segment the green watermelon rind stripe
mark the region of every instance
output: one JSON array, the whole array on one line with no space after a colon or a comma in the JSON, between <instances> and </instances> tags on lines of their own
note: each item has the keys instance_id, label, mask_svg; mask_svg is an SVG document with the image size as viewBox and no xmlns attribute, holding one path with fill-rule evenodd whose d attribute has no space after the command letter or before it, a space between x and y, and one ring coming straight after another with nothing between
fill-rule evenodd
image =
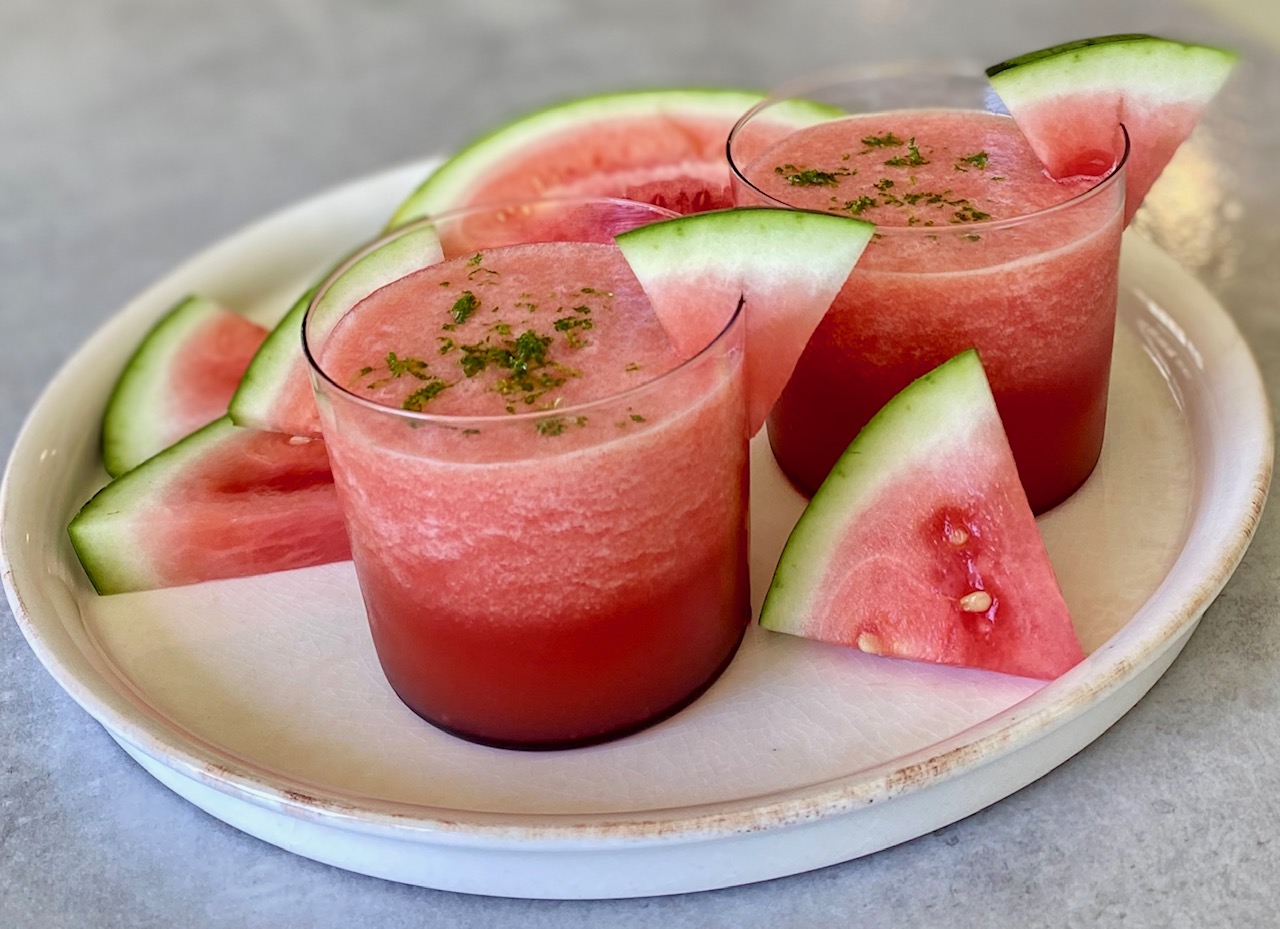
<instances>
[{"instance_id":1,"label":"green watermelon rind stripe","mask_svg":"<svg viewBox=\"0 0 1280 929\"><path fill-rule=\"evenodd\" d=\"M160 439L160 424L166 419L162 411L156 408L156 400L167 396L167 379L175 355L201 325L218 316L232 311L210 298L198 295L189 295L177 303L156 323L139 344L125 366L111 392L103 418L101 453L104 467L113 478L125 473L149 456L146 451L155 448Z\"/></svg>"},{"instance_id":2,"label":"green watermelon rind stripe","mask_svg":"<svg viewBox=\"0 0 1280 929\"><path fill-rule=\"evenodd\" d=\"M149 506L158 506L167 487L218 446L235 439L240 431L225 415L201 428L109 483L84 505L68 527L68 534L79 559L96 590L103 595L154 588L163 585L164 580L145 556L145 540L139 538L139 521L146 513Z\"/></svg>"},{"instance_id":3,"label":"green watermelon rind stripe","mask_svg":"<svg viewBox=\"0 0 1280 929\"><path fill-rule=\"evenodd\" d=\"M647 225L619 235L615 241L640 282L676 279L695 280L710 273L759 283L760 292L767 295L771 288L816 290L839 289L874 233L873 224L851 218L812 212L755 207L725 211L700 213Z\"/></svg>"},{"instance_id":4,"label":"green watermelon rind stripe","mask_svg":"<svg viewBox=\"0 0 1280 929\"><path fill-rule=\"evenodd\" d=\"M1140 34L1123 34L1069 43L1022 55L986 69L992 87L1003 97L1011 95L1024 102L1075 94L1082 91L1122 88L1132 93L1139 91L1153 101L1208 100L1221 87L1239 57L1234 51L1219 47L1186 43Z\"/></svg>"},{"instance_id":5,"label":"green watermelon rind stripe","mask_svg":"<svg viewBox=\"0 0 1280 929\"><path fill-rule=\"evenodd\" d=\"M302 295L268 336L247 369L229 407L230 419L238 425L270 431L281 431L276 406L287 393L297 371L306 369L302 345L302 327L307 310L320 286L316 285ZM342 316L363 298L381 287L442 259L442 250L434 227L428 224L390 240L368 252L349 259L346 269L333 272L340 275L315 305L312 333L315 337L327 335Z\"/></svg>"},{"instance_id":6,"label":"green watermelon rind stripe","mask_svg":"<svg viewBox=\"0 0 1280 929\"><path fill-rule=\"evenodd\" d=\"M655 117L665 110L694 114L700 112L730 117L741 116L765 97L751 90L694 88L689 89L631 91L583 97L546 107L514 120L478 138L457 152L436 170L397 208L388 224L389 229L459 204L459 192L472 187L485 172L508 159L518 159L521 150L564 129L580 127L589 135L591 123L601 118ZM776 118L785 118L801 127L841 112L825 104L802 102L780 104L769 111Z\"/></svg>"},{"instance_id":7,"label":"green watermelon rind stripe","mask_svg":"<svg viewBox=\"0 0 1280 929\"><path fill-rule=\"evenodd\" d=\"M803 636L813 601L826 580L830 555L838 550L838 543L870 507L882 505L883 489L894 484L902 485L911 471L934 459L937 451L973 435L982 424L999 415L976 351L970 350L956 356L911 383L885 405L855 437L802 513L781 554L758 621L765 629Z\"/></svg>"},{"instance_id":8,"label":"green watermelon rind stripe","mask_svg":"<svg viewBox=\"0 0 1280 929\"><path fill-rule=\"evenodd\" d=\"M317 284L304 292L272 330L254 355L230 401L228 412L232 422L239 426L274 431L273 414L280 399L285 394L295 363L301 360L301 326L307 308L318 286Z\"/></svg>"}]
</instances>

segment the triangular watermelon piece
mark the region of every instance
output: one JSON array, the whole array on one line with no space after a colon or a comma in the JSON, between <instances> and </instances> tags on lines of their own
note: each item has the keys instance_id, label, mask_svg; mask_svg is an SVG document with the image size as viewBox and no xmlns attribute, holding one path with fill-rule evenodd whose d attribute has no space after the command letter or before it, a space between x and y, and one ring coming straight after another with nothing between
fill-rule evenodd
<instances>
[{"instance_id":1,"label":"triangular watermelon piece","mask_svg":"<svg viewBox=\"0 0 1280 929\"><path fill-rule=\"evenodd\" d=\"M893 399L859 433L809 503L785 545L759 619L765 628L860 649L873 654L984 669L1040 679L1055 678L1082 660L1083 653L1024 492L978 354L972 350L955 357L911 384Z\"/></svg>"},{"instance_id":2,"label":"triangular watermelon piece","mask_svg":"<svg viewBox=\"0 0 1280 929\"><path fill-rule=\"evenodd\" d=\"M1157 178L1201 118L1208 105L1225 82L1238 58L1234 51L1178 42L1147 35L1127 34L1081 40L1022 55L986 69L991 84L1051 176L1102 175L1113 166L1122 145L1118 127L1124 124L1130 147L1126 171L1126 225L1133 216Z\"/></svg>"},{"instance_id":3,"label":"triangular watermelon piece","mask_svg":"<svg viewBox=\"0 0 1280 929\"><path fill-rule=\"evenodd\" d=\"M153 326L128 361L110 396L102 425L102 456L105 469L115 478L199 428L226 414L228 404L250 361L268 333L266 329L209 298L193 294L179 302Z\"/></svg>"},{"instance_id":4,"label":"triangular watermelon piece","mask_svg":"<svg viewBox=\"0 0 1280 929\"><path fill-rule=\"evenodd\" d=\"M763 97L758 93L729 89L701 88L628 91L570 99L519 117L467 145L435 171L397 209L388 227L463 206L534 197L579 196L612 196L649 202L683 213L730 207L733 203L724 143L736 121ZM771 108L767 123L777 127L778 137L831 115L831 108L802 102Z\"/></svg>"},{"instance_id":5,"label":"triangular watermelon piece","mask_svg":"<svg viewBox=\"0 0 1280 929\"><path fill-rule=\"evenodd\" d=\"M230 403L228 412L233 422L244 427L298 436L320 436L320 423L311 388L309 368L302 349L302 324L317 288L312 288L301 296L266 339L248 367ZM344 263L342 277L320 298L313 313L312 335L323 337L356 302L379 288L441 259L443 254L434 226L428 225L374 246Z\"/></svg>"},{"instance_id":6,"label":"triangular watermelon piece","mask_svg":"<svg viewBox=\"0 0 1280 929\"><path fill-rule=\"evenodd\" d=\"M104 594L177 586L222 578L243 577L349 559L349 546L324 442L235 427L225 415L108 484L84 506L68 527L73 546L96 590Z\"/></svg>"},{"instance_id":7,"label":"triangular watermelon piece","mask_svg":"<svg viewBox=\"0 0 1280 929\"><path fill-rule=\"evenodd\" d=\"M694 214L645 226L616 237L621 249L678 352L687 359L709 344L730 320L741 299L745 299L746 329L746 376L750 435L758 430L785 385L808 340L844 284L874 232L873 224L834 215L766 208L745 208Z\"/></svg>"}]
</instances>

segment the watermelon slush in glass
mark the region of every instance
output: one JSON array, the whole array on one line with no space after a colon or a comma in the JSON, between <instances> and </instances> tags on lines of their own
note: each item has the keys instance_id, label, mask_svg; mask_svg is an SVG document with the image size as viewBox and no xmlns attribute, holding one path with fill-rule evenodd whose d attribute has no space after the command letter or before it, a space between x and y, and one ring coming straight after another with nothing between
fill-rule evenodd
<instances>
[{"instance_id":1,"label":"watermelon slush in glass","mask_svg":"<svg viewBox=\"0 0 1280 929\"><path fill-rule=\"evenodd\" d=\"M711 684L732 659L750 617L747 553L747 446L741 313L696 357L681 363L611 235L674 213L623 201L581 200L509 209L477 207L409 226L390 237L434 228L444 246L444 259L368 294L323 337L310 313L304 330L321 419L377 654L392 688L413 711L441 728L473 741L514 748L562 748L621 736L675 713ZM338 272L325 287L347 287L356 271Z\"/></svg>"},{"instance_id":2,"label":"watermelon slush in glass","mask_svg":"<svg viewBox=\"0 0 1280 929\"><path fill-rule=\"evenodd\" d=\"M1096 176L1050 179L984 80L949 67L905 66L793 84L750 111L734 128L728 144L736 202L842 213L877 223L877 233L811 340L767 422L770 444L781 467L801 492L811 495L860 428L906 384L962 351L976 346L989 377L1028 498L1037 513L1062 502L1082 484L1097 463L1103 439L1116 306L1124 200L1123 166L1127 147L1122 132L1115 152L1097 152ZM753 126L772 106L799 98L831 105L832 118L769 145L753 136Z\"/></svg>"}]
</instances>

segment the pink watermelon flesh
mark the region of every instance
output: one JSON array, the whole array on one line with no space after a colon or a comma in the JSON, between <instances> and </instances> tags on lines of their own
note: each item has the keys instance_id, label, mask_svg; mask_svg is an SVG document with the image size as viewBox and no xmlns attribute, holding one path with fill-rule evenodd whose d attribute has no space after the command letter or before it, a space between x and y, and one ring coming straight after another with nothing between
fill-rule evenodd
<instances>
[{"instance_id":1,"label":"pink watermelon flesh","mask_svg":"<svg viewBox=\"0 0 1280 929\"><path fill-rule=\"evenodd\" d=\"M765 627L875 654L1052 680L1084 658L1046 550L1018 478L1010 449L975 352L967 352L906 388L862 431L810 503L786 546L760 618ZM946 396L921 397L929 390Z\"/></svg>"},{"instance_id":2,"label":"pink watermelon flesh","mask_svg":"<svg viewBox=\"0 0 1280 929\"><path fill-rule=\"evenodd\" d=\"M1103 176L1113 168L1124 149L1123 125L1130 146L1125 169L1127 225L1180 145L1191 134L1235 65L1235 53L1206 46L1186 44L1145 35L1116 35L1073 42L1021 56L986 70L992 85L1052 178Z\"/></svg>"},{"instance_id":3,"label":"pink watermelon flesh","mask_svg":"<svg viewBox=\"0 0 1280 929\"><path fill-rule=\"evenodd\" d=\"M1018 110L1017 121L1051 176L1059 179L1076 176L1103 176L1115 165L1117 152L1123 150L1123 137L1117 134L1117 126L1123 124L1128 134L1129 154L1126 163L1125 225L1129 223L1169 161L1199 122L1206 108L1202 105L1149 103L1109 92L1098 92L1043 101ZM1106 119L1099 119L1099 114L1109 114Z\"/></svg>"},{"instance_id":4,"label":"pink watermelon flesh","mask_svg":"<svg viewBox=\"0 0 1280 929\"><path fill-rule=\"evenodd\" d=\"M349 547L325 447L320 440L301 441L284 435L236 427L224 416L109 484L84 507L68 528L75 548L97 591L106 594L183 585L218 579L244 577L349 559Z\"/></svg>"},{"instance_id":5,"label":"pink watermelon flesh","mask_svg":"<svg viewBox=\"0 0 1280 929\"><path fill-rule=\"evenodd\" d=\"M739 114L672 113L599 120L566 129L513 156L508 164L488 172L482 181L452 202L456 206L531 197L585 195L612 196L652 203L679 212L694 212L733 206L724 152L725 140Z\"/></svg>"},{"instance_id":6,"label":"pink watermelon flesh","mask_svg":"<svg viewBox=\"0 0 1280 929\"><path fill-rule=\"evenodd\" d=\"M245 371L269 331L229 310L200 326L174 355L168 377L167 420L161 434L166 447L224 415Z\"/></svg>"},{"instance_id":7,"label":"pink watermelon flesh","mask_svg":"<svg viewBox=\"0 0 1280 929\"><path fill-rule=\"evenodd\" d=\"M745 360L749 435L758 431L785 385L809 339L849 275L875 229L863 221L825 214L764 208L745 208L701 213L652 224L620 235L617 241L680 357L690 358L706 346L725 328L742 300L746 321L746 349Z\"/></svg>"}]
</instances>

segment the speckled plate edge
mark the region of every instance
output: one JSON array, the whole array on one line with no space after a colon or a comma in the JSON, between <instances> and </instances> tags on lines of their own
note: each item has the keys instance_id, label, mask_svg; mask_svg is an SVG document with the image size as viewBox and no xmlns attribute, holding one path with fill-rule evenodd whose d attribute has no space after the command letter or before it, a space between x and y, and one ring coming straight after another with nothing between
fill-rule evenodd
<instances>
[{"instance_id":1,"label":"speckled plate edge","mask_svg":"<svg viewBox=\"0 0 1280 929\"><path fill-rule=\"evenodd\" d=\"M18 527L12 520L15 462L38 455L39 422L50 415L50 398L102 341L140 334L162 309L197 283L231 273L244 250L285 240L302 257L290 273L307 274L368 235L434 163L424 162L360 180L269 217L195 257L140 296L90 338L50 384L19 435L0 492L0 553L5 591L24 636L55 680L155 777L200 807L251 834L308 857L394 880L467 892L537 897L610 897L685 892L791 874L866 854L952 822L1006 796L1045 773L1093 740L1137 701L1168 667L1238 564L1251 540L1270 485L1274 438L1265 391L1254 360L1230 318L1203 287L1152 244L1131 234L1125 238L1124 275L1141 283L1143 296L1170 334L1167 360L1200 386L1187 412L1199 454L1197 495L1185 545L1165 580L1124 629L1080 666L1011 709L928 749L835 781L750 799L626 815L501 815L331 797L247 766L187 737L138 705L138 698L75 635L75 599L40 587L41 576L19 552ZM319 231L328 228L344 232L340 247Z\"/></svg>"}]
</instances>

